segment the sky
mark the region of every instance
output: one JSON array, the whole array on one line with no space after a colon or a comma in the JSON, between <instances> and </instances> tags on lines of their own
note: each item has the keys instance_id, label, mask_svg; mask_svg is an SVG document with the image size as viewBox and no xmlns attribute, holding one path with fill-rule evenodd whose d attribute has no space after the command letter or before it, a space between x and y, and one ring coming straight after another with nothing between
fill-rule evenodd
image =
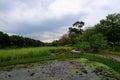
<instances>
[{"instance_id":1,"label":"sky","mask_svg":"<svg viewBox=\"0 0 120 80\"><path fill-rule=\"evenodd\" d=\"M120 0L0 0L0 31L4 32L10 35L18 35L35 39L40 40L46 42L51 42L51 41L59 39L62 35L67 33L68 32L68 28L71 27L74 22L79 21L84 21L85 23L85 24L84 28L89 27L91 27L98 23L101 19L105 19L105 18L108 14L119 13L120 13Z\"/></svg>"}]
</instances>

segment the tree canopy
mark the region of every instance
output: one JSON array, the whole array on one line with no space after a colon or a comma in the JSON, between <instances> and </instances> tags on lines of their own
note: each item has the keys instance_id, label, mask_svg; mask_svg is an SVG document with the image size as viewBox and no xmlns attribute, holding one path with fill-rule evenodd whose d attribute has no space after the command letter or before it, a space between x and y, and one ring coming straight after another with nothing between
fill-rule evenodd
<instances>
[{"instance_id":1,"label":"tree canopy","mask_svg":"<svg viewBox=\"0 0 120 80\"><path fill-rule=\"evenodd\" d=\"M118 45L120 45L120 44L115 44L119 42L120 42L120 14L108 14L110 15L106 16L106 18L101 20L99 24L95 25L97 31L101 33L105 36L106 36L109 43L111 45L114 47Z\"/></svg>"},{"instance_id":2,"label":"tree canopy","mask_svg":"<svg viewBox=\"0 0 120 80\"><path fill-rule=\"evenodd\" d=\"M16 35L9 36L9 35L2 32L0 32L0 48L12 47L16 47L14 48L19 47L32 47L43 46L44 44L44 43L38 40L36 40L29 38L24 37Z\"/></svg>"}]
</instances>

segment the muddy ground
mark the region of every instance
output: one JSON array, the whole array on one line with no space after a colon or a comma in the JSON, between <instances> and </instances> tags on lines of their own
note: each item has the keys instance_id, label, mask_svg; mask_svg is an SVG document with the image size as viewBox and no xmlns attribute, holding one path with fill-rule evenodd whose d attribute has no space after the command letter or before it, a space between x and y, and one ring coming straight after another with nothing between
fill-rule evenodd
<instances>
[{"instance_id":1,"label":"muddy ground","mask_svg":"<svg viewBox=\"0 0 120 80\"><path fill-rule=\"evenodd\" d=\"M0 80L120 80L120 75L116 72L111 69L107 66L97 62L86 60L88 59L81 58L83 59L77 59L61 60L44 61L38 63L22 64L23 65L12 66L6 67L0 70Z\"/></svg>"}]
</instances>

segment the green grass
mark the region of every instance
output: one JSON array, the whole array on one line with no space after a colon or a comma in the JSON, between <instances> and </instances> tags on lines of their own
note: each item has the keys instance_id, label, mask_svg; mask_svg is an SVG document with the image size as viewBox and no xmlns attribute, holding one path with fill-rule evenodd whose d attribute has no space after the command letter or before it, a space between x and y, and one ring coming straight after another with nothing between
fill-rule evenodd
<instances>
[{"instance_id":1,"label":"green grass","mask_svg":"<svg viewBox=\"0 0 120 80\"><path fill-rule=\"evenodd\" d=\"M120 64L113 61L112 60L99 57L88 55L87 54L83 54L79 57L83 58L87 58L86 59L98 62L102 63L108 66L117 72L120 73Z\"/></svg>"},{"instance_id":2,"label":"green grass","mask_svg":"<svg viewBox=\"0 0 120 80\"><path fill-rule=\"evenodd\" d=\"M54 56L52 55L39 57L27 58L17 60L13 60L0 63L0 67L2 67L10 65L22 64L27 63L32 63L42 61L52 60L59 59L73 58L78 58L78 55L66 54L62 55L60 55L56 56L58 55Z\"/></svg>"},{"instance_id":3,"label":"green grass","mask_svg":"<svg viewBox=\"0 0 120 80\"><path fill-rule=\"evenodd\" d=\"M39 57L50 56L51 54L49 53L58 52L63 52L67 51L71 49L71 47L39 47L35 48L28 48L16 49L0 50L0 62L4 62L9 61L19 60L29 58Z\"/></svg>"},{"instance_id":4,"label":"green grass","mask_svg":"<svg viewBox=\"0 0 120 80\"><path fill-rule=\"evenodd\" d=\"M86 58L86 59L102 63L110 67L117 72L120 73L120 64L117 63L111 60L103 58L93 56L85 54L70 54L67 52L65 51L68 51L72 48L68 47L40 47L36 48L26 48L20 49L4 50L0 50L0 67L2 67L12 65L22 64L29 63L37 62L42 61L53 60L58 59L62 59L77 58ZM62 52L66 52L65 54L59 55L51 55L51 51L53 53Z\"/></svg>"},{"instance_id":5,"label":"green grass","mask_svg":"<svg viewBox=\"0 0 120 80\"><path fill-rule=\"evenodd\" d=\"M110 55L116 55L114 56L120 57L120 52L116 51L110 51L106 53Z\"/></svg>"},{"instance_id":6,"label":"green grass","mask_svg":"<svg viewBox=\"0 0 120 80\"><path fill-rule=\"evenodd\" d=\"M120 51L115 51L105 50L101 50L98 52L94 54L108 55L119 57L120 57Z\"/></svg>"}]
</instances>

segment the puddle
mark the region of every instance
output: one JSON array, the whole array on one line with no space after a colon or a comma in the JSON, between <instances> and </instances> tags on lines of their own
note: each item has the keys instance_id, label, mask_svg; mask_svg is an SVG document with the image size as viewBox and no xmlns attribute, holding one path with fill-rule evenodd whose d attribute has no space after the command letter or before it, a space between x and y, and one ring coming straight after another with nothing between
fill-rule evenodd
<instances>
[{"instance_id":1,"label":"puddle","mask_svg":"<svg viewBox=\"0 0 120 80\"><path fill-rule=\"evenodd\" d=\"M86 59L73 59L69 60L57 60L49 61L45 61L38 63L34 63L21 65L6 67L1 70L0 71L0 80L119 80L120 77L119 76L116 72L112 70L108 67L102 64L96 62L90 61L89 61Z\"/></svg>"}]
</instances>

